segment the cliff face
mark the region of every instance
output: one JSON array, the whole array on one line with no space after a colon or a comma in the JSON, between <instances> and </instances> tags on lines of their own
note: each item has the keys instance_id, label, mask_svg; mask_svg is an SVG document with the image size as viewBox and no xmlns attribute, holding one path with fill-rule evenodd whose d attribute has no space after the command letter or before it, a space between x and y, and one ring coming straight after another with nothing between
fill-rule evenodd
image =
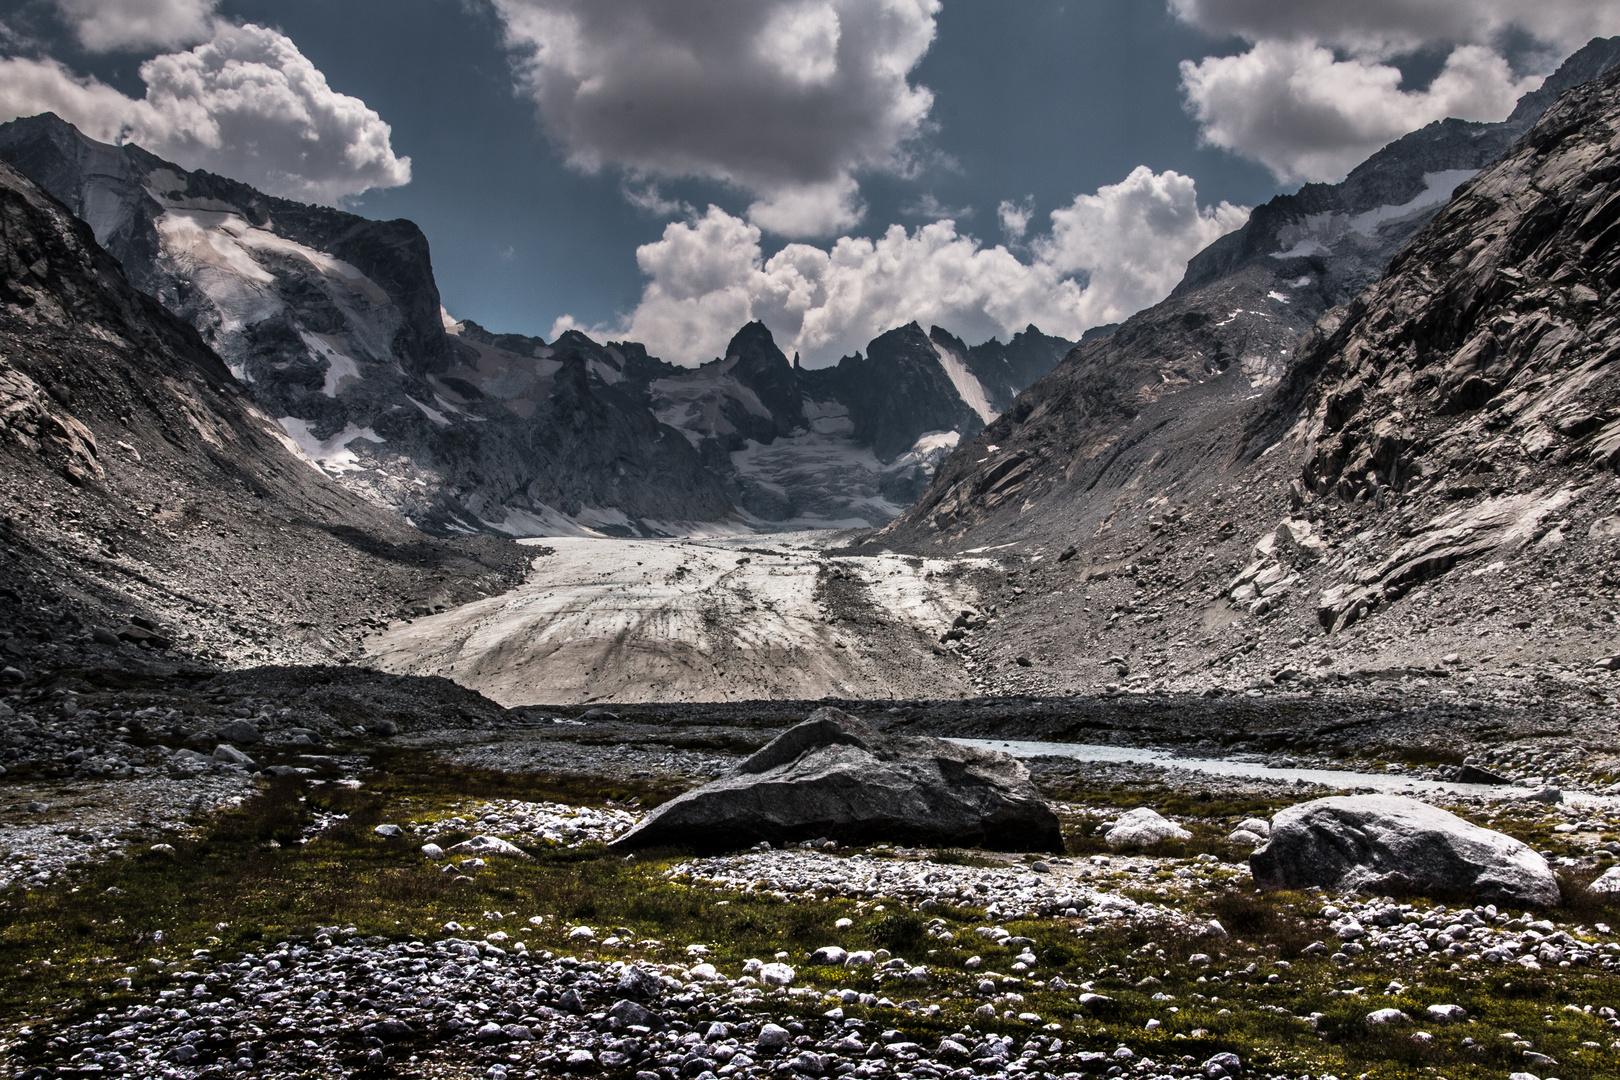
<instances>
[{"instance_id":1,"label":"cliff face","mask_svg":"<svg viewBox=\"0 0 1620 1080\"><path fill-rule=\"evenodd\" d=\"M272 198L229 178L181 169L136 147L98 144L48 113L0 126L0 154L84 219L137 285L198 331L254 399L313 462L348 489L430 531L501 530L520 533L592 526L635 533L642 519L712 521L732 518L736 510L695 452L612 386L616 375L583 362L577 372L532 347L514 352L493 341L462 343L446 330L426 239L411 221L375 222L336 210Z\"/></svg>"},{"instance_id":2,"label":"cliff face","mask_svg":"<svg viewBox=\"0 0 1620 1080\"><path fill-rule=\"evenodd\" d=\"M1288 442L1302 444L1301 480L1315 494L1343 501L1395 500L1458 508L1438 517L1375 565L1365 567L1333 590L1321 606L1323 624L1339 629L1425 580L1480 555L1563 541L1559 518L1578 490L1620 466L1620 346L1615 334L1620 303L1620 75L1619 70L1564 95L1502 159L1475 178L1395 260L1385 278L1354 301L1343 315L1311 340L1269 410L1250 427L1253 444L1268 444L1286 423Z\"/></svg>"}]
</instances>

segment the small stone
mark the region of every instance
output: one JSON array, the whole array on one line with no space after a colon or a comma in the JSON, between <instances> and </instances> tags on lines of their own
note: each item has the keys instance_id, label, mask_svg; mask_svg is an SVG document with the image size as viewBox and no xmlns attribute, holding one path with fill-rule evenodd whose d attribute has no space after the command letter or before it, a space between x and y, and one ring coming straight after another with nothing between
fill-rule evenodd
<instances>
[{"instance_id":1,"label":"small stone","mask_svg":"<svg viewBox=\"0 0 1620 1080\"><path fill-rule=\"evenodd\" d=\"M1366 1017L1366 1022L1370 1025L1379 1025L1402 1024L1411 1022L1411 1017L1400 1009L1392 1008L1385 1008L1369 1012Z\"/></svg>"},{"instance_id":2,"label":"small stone","mask_svg":"<svg viewBox=\"0 0 1620 1080\"><path fill-rule=\"evenodd\" d=\"M1468 1015L1467 1010L1457 1004L1435 1004L1427 1007L1425 1011L1427 1016L1432 1020L1442 1023L1453 1023L1465 1021Z\"/></svg>"},{"instance_id":3,"label":"small stone","mask_svg":"<svg viewBox=\"0 0 1620 1080\"><path fill-rule=\"evenodd\" d=\"M400 836L403 831L399 825L395 824L380 824L373 829L374 834L382 837L389 838Z\"/></svg>"},{"instance_id":4,"label":"small stone","mask_svg":"<svg viewBox=\"0 0 1620 1080\"><path fill-rule=\"evenodd\" d=\"M758 977L765 986L791 986L797 974L793 968L783 963L776 962L762 965Z\"/></svg>"},{"instance_id":5,"label":"small stone","mask_svg":"<svg viewBox=\"0 0 1620 1080\"><path fill-rule=\"evenodd\" d=\"M770 1052L778 1050L788 1045L791 1040L791 1035L786 1029L773 1023L767 1023L761 1029L756 1041L757 1049L763 1052Z\"/></svg>"},{"instance_id":6,"label":"small stone","mask_svg":"<svg viewBox=\"0 0 1620 1080\"><path fill-rule=\"evenodd\" d=\"M432 842L422 845L420 851L423 857L430 860L435 861L445 858L445 851L437 844Z\"/></svg>"}]
</instances>

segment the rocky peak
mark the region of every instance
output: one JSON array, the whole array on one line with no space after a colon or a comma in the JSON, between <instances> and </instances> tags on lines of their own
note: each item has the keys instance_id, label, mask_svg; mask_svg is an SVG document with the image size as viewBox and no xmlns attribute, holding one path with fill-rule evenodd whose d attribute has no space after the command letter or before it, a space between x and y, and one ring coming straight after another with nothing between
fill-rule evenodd
<instances>
[{"instance_id":1,"label":"rocky peak","mask_svg":"<svg viewBox=\"0 0 1620 1080\"><path fill-rule=\"evenodd\" d=\"M871 447L881 461L890 461L913 446L923 433L955 431L969 437L983 427L983 420L966 401L941 360L941 353L916 322L884 333L872 341L864 358L859 354L841 359L836 370L841 399L847 404L857 439Z\"/></svg>"},{"instance_id":2,"label":"rocky peak","mask_svg":"<svg viewBox=\"0 0 1620 1080\"><path fill-rule=\"evenodd\" d=\"M779 430L783 433L806 425L802 392L798 384L796 370L777 346L771 333L762 322L754 321L741 328L727 346L726 361L735 361L732 373L742 385L753 391L775 420Z\"/></svg>"}]
</instances>

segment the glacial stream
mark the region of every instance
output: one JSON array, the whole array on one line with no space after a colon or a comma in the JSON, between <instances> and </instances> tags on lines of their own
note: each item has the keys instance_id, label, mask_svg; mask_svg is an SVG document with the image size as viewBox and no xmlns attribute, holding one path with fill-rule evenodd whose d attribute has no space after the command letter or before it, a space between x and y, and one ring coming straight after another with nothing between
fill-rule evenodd
<instances>
[{"instance_id":1,"label":"glacial stream","mask_svg":"<svg viewBox=\"0 0 1620 1080\"><path fill-rule=\"evenodd\" d=\"M1161 749L1058 742L969 739L951 739L962 745L1002 751L1019 758L1060 757L1099 763L1146 764L1216 775L1286 781L1296 780L1333 789L1370 789L1382 793L1414 795L1445 793L1482 796L1495 799L1523 797L1530 793L1527 788L1504 785L1482 785L1420 779L1396 773L1380 774L1353 771L1269 766L1263 762L1221 758L1180 757ZM1568 802L1609 802L1607 798L1570 792L1564 795Z\"/></svg>"}]
</instances>

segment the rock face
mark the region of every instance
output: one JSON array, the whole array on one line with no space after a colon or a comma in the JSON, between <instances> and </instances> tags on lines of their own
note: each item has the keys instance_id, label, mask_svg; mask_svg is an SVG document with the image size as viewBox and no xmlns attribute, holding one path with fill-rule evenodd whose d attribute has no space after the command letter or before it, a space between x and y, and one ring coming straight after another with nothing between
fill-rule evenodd
<instances>
[{"instance_id":1,"label":"rock face","mask_svg":"<svg viewBox=\"0 0 1620 1080\"><path fill-rule=\"evenodd\" d=\"M1492 124L1446 119L1409 134L1380 150L1336 185L1312 184L1255 209L1247 223L1192 258L1180 286L1161 303L1136 314L1107 336L1084 342L941 464L926 494L883 532L882 544L979 546L1030 537L1050 522L1082 536L1106 522L1119 528L1121 488L1147 505L1171 487L1218 483L1232 421L1252 409L1254 395L1271 391L1293 366L1299 340L1331 309L1348 303L1383 274L1398 251L1445 206L1455 190L1492 162L1531 127L1559 94L1591 78L1620 59L1620 38L1596 40L1569 60L1505 122ZM1152 486L1144 486L1140 473L1152 466Z\"/></svg>"},{"instance_id":2,"label":"rock face","mask_svg":"<svg viewBox=\"0 0 1620 1080\"><path fill-rule=\"evenodd\" d=\"M1318 614L1323 627L1337 631L1461 563L1563 544L1559 521L1576 494L1574 470L1620 470L1620 386L1612 327L1615 282L1620 281L1620 144L1620 71L1566 93L1504 157L1465 186L1440 216L1402 252L1391 273L1303 346L1298 363L1255 432L1287 423L1304 434L1302 481L1312 492L1346 502L1429 495L1460 506L1436 515L1395 550L1321 594Z\"/></svg>"},{"instance_id":3,"label":"rock face","mask_svg":"<svg viewBox=\"0 0 1620 1080\"><path fill-rule=\"evenodd\" d=\"M1546 860L1526 845L1503 834L1476 826L1443 810L1401 796L1371 795L1320 799L1285 809L1273 818L1270 839L1249 858L1257 886L1270 889L1319 887L1353 892L1463 896L1473 903L1499 902L1544 907L1560 903L1559 887Z\"/></svg>"},{"instance_id":4,"label":"rock face","mask_svg":"<svg viewBox=\"0 0 1620 1080\"><path fill-rule=\"evenodd\" d=\"M974 846L1013 851L1062 851L1062 837L1056 816L1035 789L1024 766L1006 754L964 747L938 739L888 736L840 710L824 707L743 762L735 773L666 803L613 845L621 850L673 844L717 851L765 841L779 843L826 836L845 844L890 841L911 844Z\"/></svg>"}]
</instances>

